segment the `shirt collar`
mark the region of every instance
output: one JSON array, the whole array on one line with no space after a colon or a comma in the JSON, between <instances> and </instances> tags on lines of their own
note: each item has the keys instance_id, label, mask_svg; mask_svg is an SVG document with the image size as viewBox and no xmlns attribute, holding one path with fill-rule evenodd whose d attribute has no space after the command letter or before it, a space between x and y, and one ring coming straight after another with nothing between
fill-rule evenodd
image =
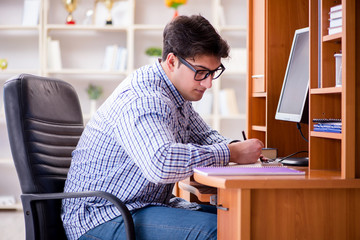
<instances>
[{"instance_id":1,"label":"shirt collar","mask_svg":"<svg viewBox=\"0 0 360 240\"><path fill-rule=\"evenodd\" d=\"M177 107L182 108L185 102L185 100L173 84L168 77L162 67L160 63L160 61L156 61L154 69L155 72L159 77L164 85L164 88L169 95L173 97L174 100Z\"/></svg>"}]
</instances>

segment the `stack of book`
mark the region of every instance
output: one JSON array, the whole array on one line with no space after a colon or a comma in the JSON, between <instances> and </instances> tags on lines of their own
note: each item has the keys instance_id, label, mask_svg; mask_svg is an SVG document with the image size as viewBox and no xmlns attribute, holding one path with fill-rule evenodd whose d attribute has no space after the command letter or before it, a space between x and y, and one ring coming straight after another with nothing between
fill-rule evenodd
<instances>
[{"instance_id":1,"label":"stack of book","mask_svg":"<svg viewBox=\"0 0 360 240\"><path fill-rule=\"evenodd\" d=\"M103 65L103 69L109 71L113 70L126 71L127 64L127 49L124 47L119 47L118 45L114 44L115 45L110 45L106 46L104 60Z\"/></svg>"},{"instance_id":2,"label":"stack of book","mask_svg":"<svg viewBox=\"0 0 360 240\"><path fill-rule=\"evenodd\" d=\"M329 35L342 32L342 5L340 4L341 5L337 5L330 8L329 17L329 24L328 33Z\"/></svg>"},{"instance_id":3,"label":"stack of book","mask_svg":"<svg viewBox=\"0 0 360 240\"><path fill-rule=\"evenodd\" d=\"M321 132L328 132L337 133L341 133L342 125L341 119L313 119L313 124L314 122L313 128L314 126L314 131Z\"/></svg>"}]
</instances>

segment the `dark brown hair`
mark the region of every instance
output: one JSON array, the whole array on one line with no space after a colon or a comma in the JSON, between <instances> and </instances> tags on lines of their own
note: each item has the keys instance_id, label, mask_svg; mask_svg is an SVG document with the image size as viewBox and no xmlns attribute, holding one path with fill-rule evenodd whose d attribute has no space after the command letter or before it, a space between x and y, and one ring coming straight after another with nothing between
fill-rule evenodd
<instances>
[{"instance_id":1,"label":"dark brown hair","mask_svg":"<svg viewBox=\"0 0 360 240\"><path fill-rule=\"evenodd\" d=\"M173 53L178 56L185 58L193 58L199 55L212 55L221 58L227 58L229 54L229 46L225 40L221 38L221 37L207 19L206 19L200 15L193 15L191 16L178 16L169 23L166 26L163 33L163 51L162 60L165 61L169 53Z\"/></svg>"}]
</instances>

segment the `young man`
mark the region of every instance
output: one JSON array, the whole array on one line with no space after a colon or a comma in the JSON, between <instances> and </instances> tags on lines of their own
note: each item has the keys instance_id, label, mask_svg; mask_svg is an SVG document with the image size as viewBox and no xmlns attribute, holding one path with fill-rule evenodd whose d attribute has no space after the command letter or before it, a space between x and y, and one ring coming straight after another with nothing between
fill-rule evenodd
<instances>
[{"instance_id":1,"label":"young man","mask_svg":"<svg viewBox=\"0 0 360 240\"><path fill-rule=\"evenodd\" d=\"M192 175L194 167L205 166L220 166L227 165L229 161L241 163L253 163L259 158L263 144L256 139L233 143L210 128L192 108L191 102L200 100L207 89L211 88L213 80L219 77L225 69L220 59L228 57L229 47L206 19L200 16L179 16L166 26L163 36L163 54L161 62L138 69L123 82L102 105L87 125L75 150L65 186L65 192L100 190L112 193L126 204L133 217L137 239L217 239L217 216L198 205L172 196L172 190L175 183ZM96 198L64 199L62 218L68 239L124 239L125 232L121 215L113 205L105 200Z\"/></svg>"}]
</instances>

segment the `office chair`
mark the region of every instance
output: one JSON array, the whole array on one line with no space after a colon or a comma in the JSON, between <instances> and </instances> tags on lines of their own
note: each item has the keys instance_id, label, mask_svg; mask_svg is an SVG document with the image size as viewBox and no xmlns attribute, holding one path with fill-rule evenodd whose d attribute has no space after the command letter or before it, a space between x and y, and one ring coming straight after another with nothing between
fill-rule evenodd
<instances>
[{"instance_id":1,"label":"office chair","mask_svg":"<svg viewBox=\"0 0 360 240\"><path fill-rule=\"evenodd\" d=\"M61 199L68 198L93 197L100 197L106 199L114 204L124 217L127 239L135 239L134 225L131 214L123 202L110 193L100 191L63 193L64 186L71 160L71 153L75 148L83 130L83 119L79 100L74 88L69 83L56 79L23 74L6 81L4 85L4 98L5 110L8 133L12 154L22 191L21 198L24 213L25 223L26 239L66 239L65 233L60 216L61 212Z\"/></svg>"}]
</instances>

